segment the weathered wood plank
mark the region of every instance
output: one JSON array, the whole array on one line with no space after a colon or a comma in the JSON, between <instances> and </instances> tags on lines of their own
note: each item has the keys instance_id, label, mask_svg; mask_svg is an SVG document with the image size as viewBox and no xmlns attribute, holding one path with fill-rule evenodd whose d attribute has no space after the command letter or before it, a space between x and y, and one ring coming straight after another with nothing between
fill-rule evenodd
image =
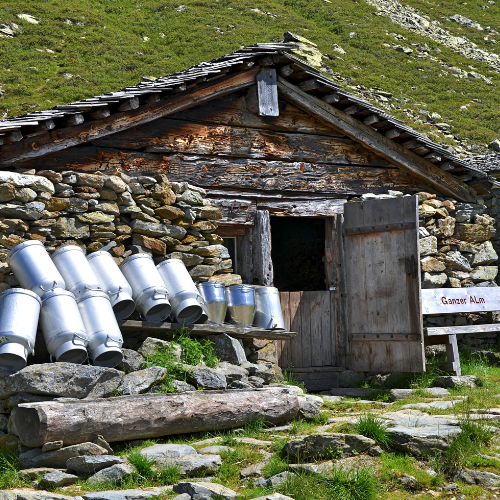
<instances>
[{"instance_id":1,"label":"weathered wood plank","mask_svg":"<svg viewBox=\"0 0 500 500\"><path fill-rule=\"evenodd\" d=\"M266 286L271 286L274 278L273 271L273 265L271 257L271 232L269 211L256 211L256 213L253 231L253 275L254 281L258 284Z\"/></svg>"},{"instance_id":2,"label":"weathered wood plank","mask_svg":"<svg viewBox=\"0 0 500 500\"><path fill-rule=\"evenodd\" d=\"M480 287L472 287L468 288L454 288L426 289L422 290L422 314L447 314L463 312L479 312L500 310L500 289L494 287L490 288Z\"/></svg>"},{"instance_id":3,"label":"weathered wood plank","mask_svg":"<svg viewBox=\"0 0 500 500\"><path fill-rule=\"evenodd\" d=\"M302 317L301 319L302 311L301 304L303 292L290 292L290 322L294 329L298 334L295 338L297 339L294 344L294 345L289 348L292 350L291 362L290 366L297 367L302 367L302 356L301 347L305 337L305 333L302 332ZM289 368L285 366L284 368Z\"/></svg>"},{"instance_id":4,"label":"weathered wood plank","mask_svg":"<svg viewBox=\"0 0 500 500\"><path fill-rule=\"evenodd\" d=\"M94 140L101 137L119 132L127 129L204 103L222 95L228 94L247 87L253 85L259 68L254 68L228 77L224 77L220 80L200 85L179 95L168 97L163 101L142 106L135 110L114 114L97 122L92 122L74 127L53 130L49 133L38 136L35 141L24 141L19 144L3 147L0 154L0 165L8 165L12 163L30 158L39 157L51 152L57 151Z\"/></svg>"},{"instance_id":5,"label":"weathered wood plank","mask_svg":"<svg viewBox=\"0 0 500 500\"><path fill-rule=\"evenodd\" d=\"M200 107L193 108L185 111L173 114L171 118L199 123L206 123L281 131L294 132L308 134L319 134L334 137L346 137L342 134L333 130L292 104L279 97L278 102L281 116L271 117L263 117L258 115L258 103L256 86L252 86L242 95L238 93L234 93L213 100Z\"/></svg>"},{"instance_id":6,"label":"weathered wood plank","mask_svg":"<svg viewBox=\"0 0 500 500\"><path fill-rule=\"evenodd\" d=\"M431 185L440 192L464 201L474 202L475 194L471 188L451 175L396 143L388 139L368 126L319 99L304 92L294 85L278 76L278 89L285 98L305 111L309 112L318 119L347 135L354 140L360 141L368 148L417 178Z\"/></svg>"},{"instance_id":7,"label":"weathered wood plank","mask_svg":"<svg viewBox=\"0 0 500 500\"><path fill-rule=\"evenodd\" d=\"M369 151L359 144L347 138L336 138L320 135L270 131L253 128L222 125L209 125L164 118L141 126L126 130L119 134L92 141L95 146L123 150L143 150L147 153L177 153L214 156L218 155L239 158L267 159L310 162L377 166L378 167L391 167L390 163Z\"/></svg>"},{"instance_id":8,"label":"weathered wood plank","mask_svg":"<svg viewBox=\"0 0 500 500\"><path fill-rule=\"evenodd\" d=\"M190 335L201 336L206 336L221 333L225 333L235 338L255 338L273 340L289 340L296 337L298 333L279 330L268 330L256 328L245 328L241 326L233 325L227 325L219 326L204 324L188 325L187 328ZM181 324L162 322L164 323L154 323L142 321L128 320L118 321L120 329L123 333L138 331L151 332L151 333L177 331L182 328Z\"/></svg>"},{"instance_id":9,"label":"weathered wood plank","mask_svg":"<svg viewBox=\"0 0 500 500\"><path fill-rule=\"evenodd\" d=\"M258 73L256 78L257 86L257 91L259 102L259 116L279 116L278 97L276 78L276 69L272 68L262 68L260 72Z\"/></svg>"},{"instance_id":10,"label":"weathered wood plank","mask_svg":"<svg viewBox=\"0 0 500 500\"><path fill-rule=\"evenodd\" d=\"M295 201L280 201L276 202L270 201L257 201L257 208L260 210L268 210L270 214L274 216L299 217L328 217L342 212L344 203L348 200L344 199L329 199L327 200Z\"/></svg>"},{"instance_id":11,"label":"weathered wood plank","mask_svg":"<svg viewBox=\"0 0 500 500\"><path fill-rule=\"evenodd\" d=\"M241 275L244 283L253 284L253 227L245 227L245 233L242 235L236 238L236 254L237 268L236 266L237 273Z\"/></svg>"},{"instance_id":12,"label":"weathered wood plank","mask_svg":"<svg viewBox=\"0 0 500 500\"><path fill-rule=\"evenodd\" d=\"M118 169L127 171L132 175L164 172L173 181L189 181L196 185L213 189L217 188L244 189L259 191L300 192L341 195L360 195L367 192L386 193L388 189L396 189L411 193L425 190L426 185L398 169L393 169L316 164L312 163L273 161L233 158L151 154L139 152L125 152L116 150L87 146L83 148L72 148L57 155L52 155L18 165L23 168L51 169L58 171L72 169L88 172L100 171L106 173L114 173Z\"/></svg>"},{"instance_id":13,"label":"weathered wood plank","mask_svg":"<svg viewBox=\"0 0 500 500\"><path fill-rule=\"evenodd\" d=\"M221 210L223 217L222 219L218 221L218 225L232 225L232 224L248 226L252 227L254 225L254 221L257 210L257 206L254 201L238 199L234 199L214 198L210 197L211 204Z\"/></svg>"},{"instance_id":14,"label":"weathered wood plank","mask_svg":"<svg viewBox=\"0 0 500 500\"><path fill-rule=\"evenodd\" d=\"M436 336L441 336L462 334L466 334L495 333L500 332L500 324L482 324L480 325L465 325L461 326L439 327L428 327L424 329L424 334L430 338Z\"/></svg>"},{"instance_id":15,"label":"weathered wood plank","mask_svg":"<svg viewBox=\"0 0 500 500\"><path fill-rule=\"evenodd\" d=\"M301 343L300 347L301 355L301 363L295 366L312 367L312 341L311 337L313 317L313 292L307 291L303 291L300 304L301 318Z\"/></svg>"}]
</instances>

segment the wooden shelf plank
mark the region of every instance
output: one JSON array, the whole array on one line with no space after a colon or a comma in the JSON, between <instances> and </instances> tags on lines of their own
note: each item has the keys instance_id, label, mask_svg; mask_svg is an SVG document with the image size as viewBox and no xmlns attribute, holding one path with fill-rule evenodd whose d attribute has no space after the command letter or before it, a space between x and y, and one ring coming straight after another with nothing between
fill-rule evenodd
<instances>
[{"instance_id":1,"label":"wooden shelf plank","mask_svg":"<svg viewBox=\"0 0 500 500\"><path fill-rule=\"evenodd\" d=\"M257 328L245 328L241 326L233 325L223 325L195 324L186 327L191 335L202 336L214 335L224 333L235 338L253 338L273 340L290 340L295 337L297 333L284 330L268 330ZM126 320L118 321L120 329L123 333L135 331L152 332L150 333L174 331L182 328L182 324L170 323L154 323L142 321Z\"/></svg>"}]
</instances>

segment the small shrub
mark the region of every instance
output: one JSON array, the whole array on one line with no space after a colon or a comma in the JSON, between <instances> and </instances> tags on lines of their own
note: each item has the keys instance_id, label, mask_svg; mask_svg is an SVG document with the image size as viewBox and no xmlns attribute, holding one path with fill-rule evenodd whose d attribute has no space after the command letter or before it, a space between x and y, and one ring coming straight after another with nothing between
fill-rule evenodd
<instances>
[{"instance_id":1,"label":"small shrub","mask_svg":"<svg viewBox=\"0 0 500 500\"><path fill-rule=\"evenodd\" d=\"M353 430L357 433L374 440L379 444L386 446L390 446L390 440L388 436L387 424L380 418L370 413L366 413L361 415L358 422L353 425Z\"/></svg>"},{"instance_id":2,"label":"small shrub","mask_svg":"<svg viewBox=\"0 0 500 500\"><path fill-rule=\"evenodd\" d=\"M378 494L378 486L376 478L371 470L367 468L363 468L346 470L334 467L332 471L331 477L325 480L328 486L329 498L332 500L372 500L376 498Z\"/></svg>"}]
</instances>

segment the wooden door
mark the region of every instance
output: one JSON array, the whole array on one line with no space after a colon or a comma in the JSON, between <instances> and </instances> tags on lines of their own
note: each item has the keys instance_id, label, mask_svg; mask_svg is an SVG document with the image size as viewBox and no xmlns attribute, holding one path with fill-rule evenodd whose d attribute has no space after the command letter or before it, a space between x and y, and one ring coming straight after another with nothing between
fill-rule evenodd
<instances>
[{"instance_id":1,"label":"wooden door","mask_svg":"<svg viewBox=\"0 0 500 500\"><path fill-rule=\"evenodd\" d=\"M289 341L278 341L277 346L277 352L280 367L293 373L294 377L304 382L308 390L320 391L338 387L339 359L340 350L336 333L335 291L299 291L297 292L281 292L280 296L285 328L298 333L297 337Z\"/></svg>"},{"instance_id":2,"label":"wooden door","mask_svg":"<svg viewBox=\"0 0 500 500\"><path fill-rule=\"evenodd\" d=\"M420 291L420 279L417 196L348 203L344 206L344 238L346 266L347 320L350 355L347 362L348 368L357 371L386 372L425 372Z\"/></svg>"}]
</instances>

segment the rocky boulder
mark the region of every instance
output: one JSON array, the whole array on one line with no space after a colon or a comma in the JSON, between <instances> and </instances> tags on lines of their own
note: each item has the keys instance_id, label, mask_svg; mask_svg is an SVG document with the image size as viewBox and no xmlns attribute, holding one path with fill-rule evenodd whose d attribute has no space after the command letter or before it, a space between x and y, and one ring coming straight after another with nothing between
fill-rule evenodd
<instances>
[{"instance_id":1,"label":"rocky boulder","mask_svg":"<svg viewBox=\"0 0 500 500\"><path fill-rule=\"evenodd\" d=\"M314 434L289 441L284 448L285 452L293 460L306 462L329 458L332 453L341 455L355 453L361 453L376 445L375 441L362 435L352 434L330 433L322 433L320 434Z\"/></svg>"},{"instance_id":2,"label":"rocky boulder","mask_svg":"<svg viewBox=\"0 0 500 500\"><path fill-rule=\"evenodd\" d=\"M0 398L6 398L20 393L24 393L60 397L76 398L81 399L85 398L94 399L110 396L120 384L124 375L121 371L109 368L69 363L51 363L45 364L31 365L11 375L0 380Z\"/></svg>"},{"instance_id":3,"label":"rocky boulder","mask_svg":"<svg viewBox=\"0 0 500 500\"><path fill-rule=\"evenodd\" d=\"M226 334L216 335L208 336L207 340L213 342L215 351L218 357L221 361L230 363L234 365L240 365L246 361L245 351L238 339L233 338Z\"/></svg>"}]
</instances>

